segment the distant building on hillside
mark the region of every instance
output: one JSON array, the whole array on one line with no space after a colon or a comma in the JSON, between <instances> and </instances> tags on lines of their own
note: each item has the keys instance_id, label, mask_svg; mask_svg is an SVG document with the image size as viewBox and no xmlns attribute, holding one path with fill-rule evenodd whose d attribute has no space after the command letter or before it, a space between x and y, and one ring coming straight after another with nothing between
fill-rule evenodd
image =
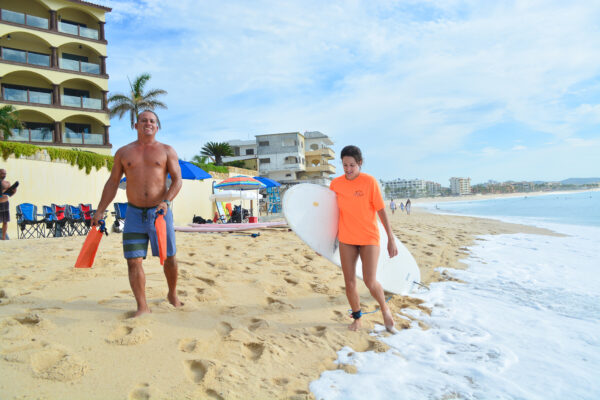
<instances>
[{"instance_id":1,"label":"distant building on hillside","mask_svg":"<svg viewBox=\"0 0 600 400\"><path fill-rule=\"evenodd\" d=\"M466 195L471 194L470 178L451 177L450 180L450 187L452 195Z\"/></svg>"},{"instance_id":2,"label":"distant building on hillside","mask_svg":"<svg viewBox=\"0 0 600 400\"><path fill-rule=\"evenodd\" d=\"M331 147L333 143L329 137L317 131L303 133L295 132L256 135L256 140L234 140L228 142L234 152L234 156L222 158L224 162L240 160L245 162L247 168L257 169L259 174L285 184L292 184L304 182L316 183L328 186L331 180L331 175L335 174L335 166L329 164L329 160L336 158Z\"/></svg>"},{"instance_id":3,"label":"distant building on hillside","mask_svg":"<svg viewBox=\"0 0 600 400\"><path fill-rule=\"evenodd\" d=\"M8 141L63 148L76 148L108 155L112 152L109 137L110 123L107 100L109 77L106 70L107 44L105 33L105 14L112 9L81 0L3 0L0 11L0 73L1 81L0 106L11 105L17 109L24 126L23 131L15 130Z\"/></svg>"}]
</instances>

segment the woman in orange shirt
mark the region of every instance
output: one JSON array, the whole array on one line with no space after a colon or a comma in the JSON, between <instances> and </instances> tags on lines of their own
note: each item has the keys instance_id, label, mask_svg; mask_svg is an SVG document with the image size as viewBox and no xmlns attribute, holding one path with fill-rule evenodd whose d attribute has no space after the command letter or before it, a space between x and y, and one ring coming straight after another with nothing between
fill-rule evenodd
<instances>
[{"instance_id":1,"label":"woman in orange shirt","mask_svg":"<svg viewBox=\"0 0 600 400\"><path fill-rule=\"evenodd\" d=\"M360 255L363 271L363 279L371 294L379 304L383 316L385 328L390 332L394 332L394 323L392 314L386 303L382 286L376 279L376 274L380 248L377 215L385 228L388 238L388 252L391 258L399 254L395 241L385 210L385 205L377 181L371 176L360 171L363 161L360 149L355 146L347 146L342 149L341 156L345 175L335 178L331 183L329 188L337 194L337 203L340 210L338 232L339 248L342 267L345 283L346 295L352 309L352 317L355 321L349 326L349 330L359 330L361 326L361 316L360 301L356 284L356 263Z\"/></svg>"}]
</instances>

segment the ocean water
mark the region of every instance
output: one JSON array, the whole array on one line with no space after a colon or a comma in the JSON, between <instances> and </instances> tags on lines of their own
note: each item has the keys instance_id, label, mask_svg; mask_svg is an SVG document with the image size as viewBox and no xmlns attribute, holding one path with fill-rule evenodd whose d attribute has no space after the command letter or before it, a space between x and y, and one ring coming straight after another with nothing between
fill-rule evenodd
<instances>
[{"instance_id":1,"label":"ocean water","mask_svg":"<svg viewBox=\"0 0 600 400\"><path fill-rule=\"evenodd\" d=\"M416 311L412 314L430 326L428 330L421 330L417 324L392 336L383 335L381 326L373 334L391 347L386 353L356 352L347 347L340 349L336 362L356 365L357 374L348 374L342 370L326 371L309 386L317 399L600 399L600 264L598 253L600 246L600 192L587 192L501 200L437 204L439 211L491 217L549 228L566 236L515 234L482 236L470 249L466 270L443 269L466 283L439 282L416 294L432 311L431 316Z\"/></svg>"}]
</instances>

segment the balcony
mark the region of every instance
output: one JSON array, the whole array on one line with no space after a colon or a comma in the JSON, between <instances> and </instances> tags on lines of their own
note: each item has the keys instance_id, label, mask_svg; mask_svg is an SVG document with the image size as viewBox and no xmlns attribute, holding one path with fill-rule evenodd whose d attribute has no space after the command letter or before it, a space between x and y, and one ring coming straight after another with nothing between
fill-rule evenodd
<instances>
[{"instance_id":1,"label":"balcony","mask_svg":"<svg viewBox=\"0 0 600 400\"><path fill-rule=\"evenodd\" d=\"M87 144L104 145L104 135L97 133L84 133L72 131L67 129L63 137L63 143L74 144Z\"/></svg>"},{"instance_id":2,"label":"balcony","mask_svg":"<svg viewBox=\"0 0 600 400\"><path fill-rule=\"evenodd\" d=\"M335 174L336 170L335 171L335 166L328 164L321 164L323 165L311 166L310 166L306 168L306 172L324 172L332 174Z\"/></svg>"},{"instance_id":3,"label":"balcony","mask_svg":"<svg viewBox=\"0 0 600 400\"><path fill-rule=\"evenodd\" d=\"M82 26L81 25L62 22L58 22L58 28L59 32L70 34L96 40L99 38L98 30L93 29Z\"/></svg>"},{"instance_id":4,"label":"balcony","mask_svg":"<svg viewBox=\"0 0 600 400\"><path fill-rule=\"evenodd\" d=\"M49 105L52 104L52 93L47 92L37 91L33 89L19 89L9 88L5 87L3 92L4 96L4 100L11 101L15 101L28 103L43 104Z\"/></svg>"},{"instance_id":5,"label":"balcony","mask_svg":"<svg viewBox=\"0 0 600 400\"><path fill-rule=\"evenodd\" d=\"M49 20L47 19L31 15L12 11L4 9L0 9L0 16L3 21L26 25L28 26L45 29L49 29Z\"/></svg>"},{"instance_id":6,"label":"balcony","mask_svg":"<svg viewBox=\"0 0 600 400\"><path fill-rule=\"evenodd\" d=\"M94 74L100 74L101 68L100 70L100 65L92 63L61 58L59 61L59 67L62 69L79 72Z\"/></svg>"},{"instance_id":7,"label":"balcony","mask_svg":"<svg viewBox=\"0 0 600 400\"><path fill-rule=\"evenodd\" d=\"M49 143L53 142L53 131L49 128L44 128L30 129L25 128L20 133L18 129L12 129L12 136L8 139L12 141L29 142L44 142Z\"/></svg>"},{"instance_id":8,"label":"balcony","mask_svg":"<svg viewBox=\"0 0 600 400\"><path fill-rule=\"evenodd\" d=\"M305 154L306 157L315 156L329 158L333 159L334 157L335 159L335 154L333 150L331 148L326 147L315 150L306 151Z\"/></svg>"},{"instance_id":9,"label":"balcony","mask_svg":"<svg viewBox=\"0 0 600 400\"><path fill-rule=\"evenodd\" d=\"M2 60L10 61L28 64L49 67L50 65L50 55L9 48L3 47L1 50Z\"/></svg>"},{"instance_id":10,"label":"balcony","mask_svg":"<svg viewBox=\"0 0 600 400\"><path fill-rule=\"evenodd\" d=\"M102 110L102 100L93 98L65 95L61 95L61 105L71 107L84 108Z\"/></svg>"}]
</instances>

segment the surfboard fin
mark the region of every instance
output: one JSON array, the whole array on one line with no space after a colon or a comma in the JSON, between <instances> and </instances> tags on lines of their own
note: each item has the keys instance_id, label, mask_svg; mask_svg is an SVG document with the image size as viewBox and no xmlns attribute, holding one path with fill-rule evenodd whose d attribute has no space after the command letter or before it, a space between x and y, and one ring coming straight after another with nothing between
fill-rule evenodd
<instances>
[{"instance_id":1,"label":"surfboard fin","mask_svg":"<svg viewBox=\"0 0 600 400\"><path fill-rule=\"evenodd\" d=\"M92 226L88 233L78 257L75 264L75 268L91 268L93 264L103 233L109 235L106 229L104 220L99 220L100 226L99 230L96 226Z\"/></svg>"},{"instance_id":2,"label":"surfboard fin","mask_svg":"<svg viewBox=\"0 0 600 400\"><path fill-rule=\"evenodd\" d=\"M166 223L162 209L158 214L155 220L155 227L157 235L158 248L159 252L159 260L161 265L163 265L167 255L166 254L167 252Z\"/></svg>"}]
</instances>

